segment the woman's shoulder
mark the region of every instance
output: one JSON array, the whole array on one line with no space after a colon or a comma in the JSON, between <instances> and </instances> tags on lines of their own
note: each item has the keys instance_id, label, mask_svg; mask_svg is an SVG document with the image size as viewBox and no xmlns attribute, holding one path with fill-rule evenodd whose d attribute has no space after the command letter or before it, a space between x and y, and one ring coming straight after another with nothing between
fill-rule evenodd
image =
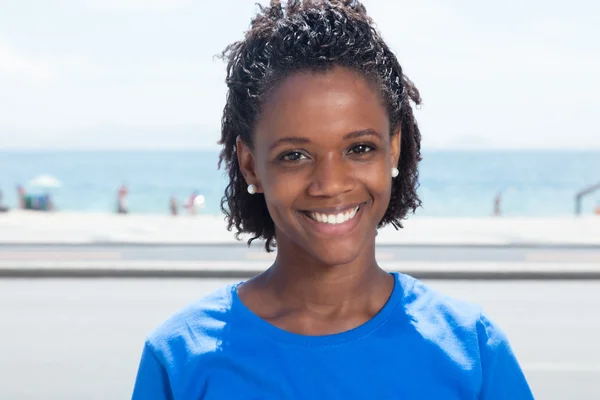
<instances>
[{"instance_id":1,"label":"woman's shoulder","mask_svg":"<svg viewBox=\"0 0 600 400\"><path fill-rule=\"evenodd\" d=\"M403 290L403 311L396 320L412 340L411 345L424 359L440 361L436 365L441 368L446 368L450 365L454 373L457 367L477 382L481 398L507 399L533 399L529 387L507 337L503 330L493 321L479 305L444 294L428 284L406 275L398 274L398 280Z\"/></svg>"},{"instance_id":2,"label":"woman's shoulder","mask_svg":"<svg viewBox=\"0 0 600 400\"><path fill-rule=\"evenodd\" d=\"M489 351L494 352L498 350L511 352L510 346L505 333L499 325L491 319L480 305L461 299L450 296L417 279L406 275L398 274L398 278L404 289L403 306L405 315L409 318L410 324L424 337L430 342L437 343L442 347L449 347L455 350L460 348L472 351L480 355Z\"/></svg>"},{"instance_id":3,"label":"woman's shoulder","mask_svg":"<svg viewBox=\"0 0 600 400\"><path fill-rule=\"evenodd\" d=\"M442 319L451 320L460 325L466 326L474 324L480 319L482 312L482 308L480 305L448 295L420 280L404 274L397 274L398 280L404 290L403 297L403 301L406 311L412 318L419 319L425 318L431 320Z\"/></svg>"},{"instance_id":4,"label":"woman's shoulder","mask_svg":"<svg viewBox=\"0 0 600 400\"><path fill-rule=\"evenodd\" d=\"M192 352L203 352L212 346L216 346L219 339L219 334L228 322L231 317L230 313L231 309L232 293L236 285L232 284L223 287L207 295L196 300L174 313L150 332L146 339L146 343L155 353Z\"/></svg>"}]
</instances>

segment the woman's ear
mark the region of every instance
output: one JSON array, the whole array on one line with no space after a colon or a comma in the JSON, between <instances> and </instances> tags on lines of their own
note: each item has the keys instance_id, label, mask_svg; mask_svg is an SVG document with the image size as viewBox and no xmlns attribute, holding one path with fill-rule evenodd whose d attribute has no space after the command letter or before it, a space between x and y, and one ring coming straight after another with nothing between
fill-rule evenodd
<instances>
[{"instance_id":1,"label":"woman's ear","mask_svg":"<svg viewBox=\"0 0 600 400\"><path fill-rule=\"evenodd\" d=\"M399 128L394 132L390 138L390 150L391 164L393 168L398 166L401 150L401 129Z\"/></svg>"},{"instance_id":2,"label":"woman's ear","mask_svg":"<svg viewBox=\"0 0 600 400\"><path fill-rule=\"evenodd\" d=\"M250 185L252 184L256 186L258 192L262 191L262 190L256 171L255 161L254 156L251 150L247 144L242 140L240 136L237 136L236 141L236 152L239 166L243 176L247 184Z\"/></svg>"}]
</instances>

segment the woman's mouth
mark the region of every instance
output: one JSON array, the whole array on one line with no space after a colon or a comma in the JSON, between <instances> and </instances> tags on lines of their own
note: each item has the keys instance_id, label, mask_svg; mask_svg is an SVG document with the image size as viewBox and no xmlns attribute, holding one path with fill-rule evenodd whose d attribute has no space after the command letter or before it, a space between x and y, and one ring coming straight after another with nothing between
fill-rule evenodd
<instances>
[{"instance_id":1,"label":"woman's mouth","mask_svg":"<svg viewBox=\"0 0 600 400\"><path fill-rule=\"evenodd\" d=\"M338 212L327 212L307 211L301 212L305 217L300 219L305 225L311 231L320 235L324 235L328 237L335 236L345 236L353 232L360 222L360 217L363 213L364 203L357 206Z\"/></svg>"},{"instance_id":2,"label":"woman's mouth","mask_svg":"<svg viewBox=\"0 0 600 400\"><path fill-rule=\"evenodd\" d=\"M347 210L347 211L335 214L331 214L314 212L304 212L308 217L317 222L329 224L334 225L342 224L354 218L357 214L361 206L357 206L353 209Z\"/></svg>"}]
</instances>

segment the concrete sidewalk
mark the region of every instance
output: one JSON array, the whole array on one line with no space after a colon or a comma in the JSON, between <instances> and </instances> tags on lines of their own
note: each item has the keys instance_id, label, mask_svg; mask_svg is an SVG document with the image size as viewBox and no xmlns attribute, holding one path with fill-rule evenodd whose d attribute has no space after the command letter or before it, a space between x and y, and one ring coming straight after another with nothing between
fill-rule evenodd
<instances>
[{"instance_id":1,"label":"concrete sidewalk","mask_svg":"<svg viewBox=\"0 0 600 400\"><path fill-rule=\"evenodd\" d=\"M153 244L208 244L245 245L245 241L240 242L235 239L233 233L226 230L223 216L173 217L166 215L125 215L74 213L69 212L43 213L17 211L0 215L0 244L91 244L96 243ZM378 244L401 245L428 245L475 246L479 245L510 246L536 245L553 246L569 245L576 246L600 246L600 218L592 216L580 217L530 218L424 218L410 217L404 224L404 229L398 231L389 226L380 230L377 238Z\"/></svg>"},{"instance_id":2,"label":"concrete sidewalk","mask_svg":"<svg viewBox=\"0 0 600 400\"><path fill-rule=\"evenodd\" d=\"M0 252L3 244L9 253L11 246L22 246L24 253L34 256L30 259L19 254L22 259L0 259L0 277L50 278L55 277L243 277L249 277L258 274L270 265L269 256L258 248L262 244L256 243L253 247L255 260L236 259L232 260L208 259L178 260L176 256L161 260L148 259L140 260L118 259L111 247L132 244L150 246L165 245L169 246L192 245L215 247L218 254L221 246L246 246L245 241L237 241L232 232L227 231L222 217L211 216L183 217L136 215L121 216L104 214L11 212L0 217ZM427 253L434 247L454 247L459 249L471 246L490 253L490 260L460 261L430 259L425 261L406 261L379 259L383 267L391 271L401 271L423 279L600 279L600 261L597 255L566 253L564 249L581 248L581 252L600 250L600 217L565 218L411 218L405 222L405 229L397 231L390 226L380 230L377 239L378 245L420 248ZM544 248L544 253L524 261L497 260L489 249L494 247ZM70 245L93 245L97 250L85 250L86 258L98 252L92 260L82 259ZM51 251L26 250L32 244L60 246L65 250Z\"/></svg>"}]
</instances>

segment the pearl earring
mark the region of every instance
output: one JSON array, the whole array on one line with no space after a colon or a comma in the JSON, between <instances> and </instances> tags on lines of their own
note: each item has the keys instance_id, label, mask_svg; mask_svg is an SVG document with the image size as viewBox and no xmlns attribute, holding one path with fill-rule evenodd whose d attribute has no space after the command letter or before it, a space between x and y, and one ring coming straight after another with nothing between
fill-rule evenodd
<instances>
[{"instance_id":1,"label":"pearl earring","mask_svg":"<svg viewBox=\"0 0 600 400\"><path fill-rule=\"evenodd\" d=\"M391 169L391 173L392 177L393 178L397 177L399 174L399 170L395 167Z\"/></svg>"},{"instance_id":2,"label":"pearl earring","mask_svg":"<svg viewBox=\"0 0 600 400\"><path fill-rule=\"evenodd\" d=\"M249 184L247 188L248 193L252 195L256 193L257 192L257 188L256 185L252 184Z\"/></svg>"}]
</instances>

